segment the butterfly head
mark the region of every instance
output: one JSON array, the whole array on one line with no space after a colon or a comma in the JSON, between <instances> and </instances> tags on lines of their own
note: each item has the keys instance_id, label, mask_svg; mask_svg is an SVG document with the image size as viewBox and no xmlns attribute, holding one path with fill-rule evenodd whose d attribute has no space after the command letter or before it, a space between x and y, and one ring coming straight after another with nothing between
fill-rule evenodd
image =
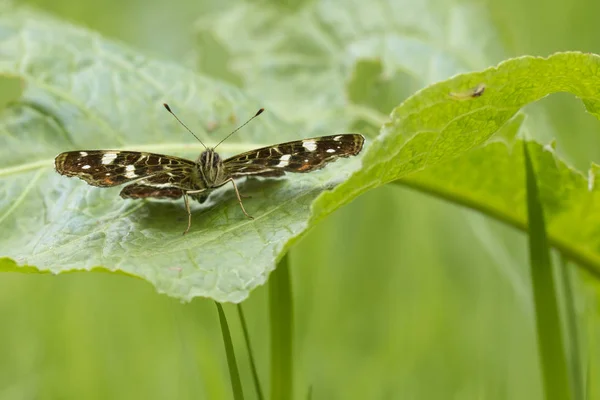
<instances>
[{"instance_id":1,"label":"butterfly head","mask_svg":"<svg viewBox=\"0 0 600 400\"><path fill-rule=\"evenodd\" d=\"M201 165L204 169L217 168L222 161L218 153L215 152L213 148L208 148L202 152L196 162Z\"/></svg>"},{"instance_id":2,"label":"butterfly head","mask_svg":"<svg viewBox=\"0 0 600 400\"><path fill-rule=\"evenodd\" d=\"M219 181L223 173L223 162L221 158L217 152L215 152L213 148L208 148L201 153L196 162L198 165L201 175L203 176L206 183L209 184Z\"/></svg>"}]
</instances>

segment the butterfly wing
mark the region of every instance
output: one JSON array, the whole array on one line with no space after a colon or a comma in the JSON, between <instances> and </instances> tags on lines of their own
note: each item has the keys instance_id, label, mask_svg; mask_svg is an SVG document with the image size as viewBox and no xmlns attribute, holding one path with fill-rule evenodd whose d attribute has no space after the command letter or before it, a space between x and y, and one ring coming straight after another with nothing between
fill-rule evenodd
<instances>
[{"instance_id":1,"label":"butterfly wing","mask_svg":"<svg viewBox=\"0 0 600 400\"><path fill-rule=\"evenodd\" d=\"M121 190L120 195L123 198L139 199L150 198L156 198L177 199L183 196L184 192L182 189L174 187L167 187L163 188L134 183L126 186Z\"/></svg>"},{"instance_id":2,"label":"butterfly wing","mask_svg":"<svg viewBox=\"0 0 600 400\"><path fill-rule=\"evenodd\" d=\"M151 176L146 177L126 186L121 190L120 195L123 198L141 199L150 197L176 199L182 196L186 190L197 190L203 188L193 182L187 170L174 169L167 173L156 174Z\"/></svg>"},{"instance_id":3,"label":"butterfly wing","mask_svg":"<svg viewBox=\"0 0 600 400\"><path fill-rule=\"evenodd\" d=\"M285 172L302 173L309 172L322 168L327 164L341 157L348 157L358 154L362 149L364 142L364 136L357 134L339 134L289 142L253 150L224 160L224 166L228 174L234 178L245 176L282 176Z\"/></svg>"},{"instance_id":4,"label":"butterfly wing","mask_svg":"<svg viewBox=\"0 0 600 400\"><path fill-rule=\"evenodd\" d=\"M115 186L134 181L140 184L157 188L175 187L192 190L196 188L193 181L195 174L196 164L192 161L180 158L151 153L126 151L86 150L88 151L72 151L59 154L55 159L55 168L59 174L71 177L75 176L85 181L92 186L105 187Z\"/></svg>"}]
</instances>

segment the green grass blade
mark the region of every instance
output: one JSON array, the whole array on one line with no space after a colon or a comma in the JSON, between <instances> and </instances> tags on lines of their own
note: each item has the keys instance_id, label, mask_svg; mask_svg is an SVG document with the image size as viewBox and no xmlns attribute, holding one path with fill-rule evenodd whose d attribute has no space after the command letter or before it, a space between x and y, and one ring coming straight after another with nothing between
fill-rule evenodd
<instances>
[{"instance_id":1,"label":"green grass blade","mask_svg":"<svg viewBox=\"0 0 600 400\"><path fill-rule=\"evenodd\" d=\"M293 341L293 313L288 254L286 254L279 262L276 269L271 275L269 283L270 322L271 332L271 399L282 399L291 400L293 391L292 355Z\"/></svg>"},{"instance_id":2,"label":"green grass blade","mask_svg":"<svg viewBox=\"0 0 600 400\"><path fill-rule=\"evenodd\" d=\"M263 394L260 383L255 362L248 332L246 323L241 304L237 304L237 309L241 324L245 342L249 356L250 365L254 384L258 400L264 400Z\"/></svg>"},{"instance_id":3,"label":"green grass blade","mask_svg":"<svg viewBox=\"0 0 600 400\"><path fill-rule=\"evenodd\" d=\"M577 317L574 302L574 295L571 277L571 271L565 256L561 253L561 263L560 267L562 284L564 295L565 313L565 317L567 332L566 338L568 342L569 353L569 369L574 400L585 400L584 380L582 368L580 347L579 340L579 330L577 324Z\"/></svg>"},{"instance_id":4,"label":"green grass blade","mask_svg":"<svg viewBox=\"0 0 600 400\"><path fill-rule=\"evenodd\" d=\"M527 203L529 230L530 265L535 309L538 349L540 358L545 398L552 400L564 400L572 398L569 387L567 369L556 294L556 287L553 275L543 213L534 171L527 145L523 145L526 175Z\"/></svg>"},{"instance_id":5,"label":"green grass blade","mask_svg":"<svg viewBox=\"0 0 600 400\"><path fill-rule=\"evenodd\" d=\"M224 311L220 303L215 302L219 317L223 339L225 347L233 394L235 400L243 400L244 398L242 387L234 351L229 328Z\"/></svg>"}]
</instances>

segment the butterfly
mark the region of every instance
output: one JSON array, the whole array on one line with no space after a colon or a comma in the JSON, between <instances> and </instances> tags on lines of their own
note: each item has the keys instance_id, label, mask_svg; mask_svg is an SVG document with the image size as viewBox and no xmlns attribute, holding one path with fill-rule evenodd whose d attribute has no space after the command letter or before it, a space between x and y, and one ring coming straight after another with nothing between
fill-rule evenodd
<instances>
[{"instance_id":1,"label":"butterfly","mask_svg":"<svg viewBox=\"0 0 600 400\"><path fill-rule=\"evenodd\" d=\"M215 151L217 146L265 110L261 108L255 115L228 135L214 147L206 147L189 128L173 113L168 105L164 104L165 108L191 133L200 141L205 148L195 161L168 155L143 152L112 150L83 150L64 152L55 157L55 168L58 173L70 177L78 177L94 187L111 187L126 184L120 192L121 197L127 199L142 199L149 198L178 199L183 197L188 217L188 225L183 234L188 233L191 226L191 213L189 197L200 202L206 201L211 191L231 182L242 211L248 218L252 218L245 210L235 179L252 176L269 177L279 177L287 173L305 173L321 169L327 164L340 158L357 155L363 147L364 137L359 134L340 134L286 142L249 151L224 159Z\"/></svg>"}]
</instances>

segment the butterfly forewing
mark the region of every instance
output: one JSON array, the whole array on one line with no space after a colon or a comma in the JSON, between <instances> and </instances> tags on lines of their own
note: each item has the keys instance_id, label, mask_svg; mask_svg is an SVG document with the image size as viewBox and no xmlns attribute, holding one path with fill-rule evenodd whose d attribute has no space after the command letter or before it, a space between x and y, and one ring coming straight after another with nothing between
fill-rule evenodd
<instances>
[{"instance_id":1,"label":"butterfly forewing","mask_svg":"<svg viewBox=\"0 0 600 400\"><path fill-rule=\"evenodd\" d=\"M224 160L224 166L229 176L238 177L251 175L260 176L277 176L282 175L286 172L301 173L313 171L322 168L328 163L342 157L348 157L358 154L361 150L364 143L363 135L353 134L341 134L294 141L266 147L254 150Z\"/></svg>"},{"instance_id":2,"label":"butterfly forewing","mask_svg":"<svg viewBox=\"0 0 600 400\"><path fill-rule=\"evenodd\" d=\"M144 178L148 181L150 186L175 186L190 189L195 189L190 180L196 165L193 161L175 157L143 152L96 150L76 151L61 153L55 158L55 167L60 174L68 176L77 176L93 186L107 187L119 185Z\"/></svg>"}]
</instances>

